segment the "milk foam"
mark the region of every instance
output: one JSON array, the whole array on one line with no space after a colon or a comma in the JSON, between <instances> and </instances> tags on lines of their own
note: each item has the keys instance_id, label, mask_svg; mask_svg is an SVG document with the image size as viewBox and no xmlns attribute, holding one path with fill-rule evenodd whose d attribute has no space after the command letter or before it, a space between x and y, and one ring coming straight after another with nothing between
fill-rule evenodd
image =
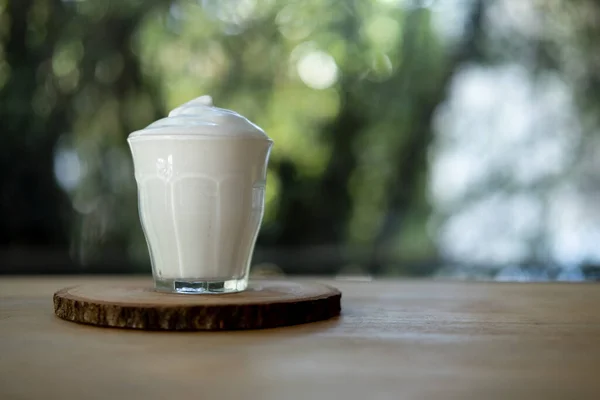
<instances>
[{"instance_id":1,"label":"milk foam","mask_svg":"<svg viewBox=\"0 0 600 400\"><path fill-rule=\"evenodd\" d=\"M262 129L236 112L230 110L214 107L210 96L201 96L186 103L172 110L166 118L161 119L138 131L132 133L128 138L144 137L152 135L189 135L220 136L248 138L252 137L263 139L268 138Z\"/></svg>"}]
</instances>

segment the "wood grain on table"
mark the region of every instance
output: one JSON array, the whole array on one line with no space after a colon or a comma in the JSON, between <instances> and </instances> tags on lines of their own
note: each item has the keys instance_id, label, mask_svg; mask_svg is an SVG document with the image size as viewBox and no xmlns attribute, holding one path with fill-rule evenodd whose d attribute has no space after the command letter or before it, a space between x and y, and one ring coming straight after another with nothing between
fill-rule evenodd
<instances>
[{"instance_id":1,"label":"wood grain on table","mask_svg":"<svg viewBox=\"0 0 600 400\"><path fill-rule=\"evenodd\" d=\"M176 398L221 399L510 399L600 399L600 284L551 284L464 283L425 281L379 281L371 282L323 281L342 290L342 316L333 320L292 327L257 331L176 333L172 332L145 332L85 326L63 321L53 315L52 294L60 288L81 283L144 280L139 278L34 278L0 277L0 399L172 399Z\"/></svg>"}]
</instances>

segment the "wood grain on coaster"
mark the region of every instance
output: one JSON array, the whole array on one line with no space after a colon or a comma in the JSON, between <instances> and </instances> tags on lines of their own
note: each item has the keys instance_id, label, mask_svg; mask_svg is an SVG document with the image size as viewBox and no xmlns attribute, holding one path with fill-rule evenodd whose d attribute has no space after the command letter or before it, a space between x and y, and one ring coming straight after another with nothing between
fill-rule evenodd
<instances>
[{"instance_id":1,"label":"wood grain on coaster","mask_svg":"<svg viewBox=\"0 0 600 400\"><path fill-rule=\"evenodd\" d=\"M62 289L54 294L54 311L58 317L70 321L98 326L152 330L229 330L270 328L319 321L340 315L341 292L336 289L322 284L298 282L264 280L251 282L248 290L240 293L217 295L186 295L155 292L152 288L139 285L121 285L89 284Z\"/></svg>"}]
</instances>

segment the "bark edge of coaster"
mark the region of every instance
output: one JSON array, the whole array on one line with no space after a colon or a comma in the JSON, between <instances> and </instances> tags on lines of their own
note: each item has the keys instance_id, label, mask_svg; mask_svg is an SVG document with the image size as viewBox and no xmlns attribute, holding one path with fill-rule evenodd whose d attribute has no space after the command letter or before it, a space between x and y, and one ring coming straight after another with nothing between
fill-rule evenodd
<instances>
[{"instance_id":1,"label":"bark edge of coaster","mask_svg":"<svg viewBox=\"0 0 600 400\"><path fill-rule=\"evenodd\" d=\"M341 310L341 291L330 286L318 283L275 280L251 281L248 290L238 293L214 295L197 295L175 294L156 292L152 287L139 284L87 284L65 288L56 292L53 298L55 315L68 321L97 326L149 330L196 330L203 331L262 329L301 324L323 320L338 316Z\"/></svg>"}]
</instances>

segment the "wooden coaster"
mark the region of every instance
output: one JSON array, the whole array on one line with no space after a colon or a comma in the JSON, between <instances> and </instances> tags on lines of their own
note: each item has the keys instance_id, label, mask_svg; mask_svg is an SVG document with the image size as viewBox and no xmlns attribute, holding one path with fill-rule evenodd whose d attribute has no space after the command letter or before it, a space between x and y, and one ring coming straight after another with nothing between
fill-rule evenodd
<instances>
[{"instance_id":1,"label":"wooden coaster","mask_svg":"<svg viewBox=\"0 0 600 400\"><path fill-rule=\"evenodd\" d=\"M336 289L323 284L265 280L252 282L247 290L241 293L214 295L186 295L155 292L152 288L138 285L123 285L89 284L62 289L54 294L54 308L56 316L69 321L100 326L152 330L222 330L270 328L312 322L340 315L341 293Z\"/></svg>"}]
</instances>

